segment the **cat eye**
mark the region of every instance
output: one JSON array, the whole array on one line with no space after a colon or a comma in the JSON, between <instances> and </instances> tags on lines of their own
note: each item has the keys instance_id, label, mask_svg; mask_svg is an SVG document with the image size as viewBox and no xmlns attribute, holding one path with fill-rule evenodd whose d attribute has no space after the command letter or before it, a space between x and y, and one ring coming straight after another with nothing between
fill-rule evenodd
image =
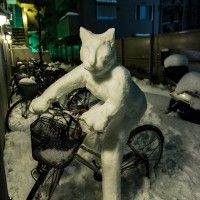
<instances>
[{"instance_id":1,"label":"cat eye","mask_svg":"<svg viewBox=\"0 0 200 200\"><path fill-rule=\"evenodd\" d=\"M101 47L97 50L100 52L105 55L103 56L106 57L110 55L111 49L109 46L110 45L104 45L100 46Z\"/></svg>"}]
</instances>

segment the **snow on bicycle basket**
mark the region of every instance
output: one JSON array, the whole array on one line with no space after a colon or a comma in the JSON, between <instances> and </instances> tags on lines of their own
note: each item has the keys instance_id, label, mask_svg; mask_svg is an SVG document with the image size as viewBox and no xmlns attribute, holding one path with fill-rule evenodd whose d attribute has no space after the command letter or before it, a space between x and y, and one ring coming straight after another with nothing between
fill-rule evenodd
<instances>
[{"instance_id":1,"label":"snow on bicycle basket","mask_svg":"<svg viewBox=\"0 0 200 200\"><path fill-rule=\"evenodd\" d=\"M55 119L51 117L42 116L32 123L30 127L31 131L32 155L34 159L43 164L56 168L61 168L67 166L73 159L75 154L79 148L82 143L85 136L82 131L80 126L78 122L71 117L67 120L66 120L65 124L59 122Z\"/></svg>"},{"instance_id":2,"label":"snow on bicycle basket","mask_svg":"<svg viewBox=\"0 0 200 200\"><path fill-rule=\"evenodd\" d=\"M18 88L19 92L22 96L24 98L28 100L32 100L38 93L38 86L36 82L34 82L36 81L30 78L22 78L19 82L18 84Z\"/></svg>"}]
</instances>

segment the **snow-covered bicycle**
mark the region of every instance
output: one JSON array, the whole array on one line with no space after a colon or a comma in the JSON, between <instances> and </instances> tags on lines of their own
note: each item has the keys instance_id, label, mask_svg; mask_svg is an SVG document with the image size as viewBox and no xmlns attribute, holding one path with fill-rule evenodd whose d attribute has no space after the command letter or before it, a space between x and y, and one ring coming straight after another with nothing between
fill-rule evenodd
<instances>
[{"instance_id":1,"label":"snow-covered bicycle","mask_svg":"<svg viewBox=\"0 0 200 200\"><path fill-rule=\"evenodd\" d=\"M35 172L37 173L38 177L29 194L26 200L39 199L51 199L53 193L57 186L65 168L74 160L75 160L86 166L93 171L93 178L98 181L102 181L100 158L100 154L92 149L84 145L83 142L86 135L81 129L79 122L79 115L83 113L85 108L83 101L80 101L82 97L86 95L87 91L80 90L72 95L68 106L70 112L59 106L49 110L49 114L41 116L35 121L31 125L32 154L34 159L39 162ZM162 156L163 148L164 138L160 129L152 125L142 125L131 131L127 143L122 161L121 175L123 175L125 171L144 166L146 171L146 176L149 177L150 168L156 168ZM81 156L78 152L79 148L93 155L94 159L90 161Z\"/></svg>"},{"instance_id":2,"label":"snow-covered bicycle","mask_svg":"<svg viewBox=\"0 0 200 200\"><path fill-rule=\"evenodd\" d=\"M16 128L20 127L20 124L27 123L29 123L30 119L34 119L35 117L28 109L31 102L36 96L41 94L48 86L54 82L59 78L66 73L61 69L55 70L53 71L48 69L46 65L41 65L39 60L30 60L32 61L28 64L30 65L30 63L33 65L32 68L29 73L25 74L15 73L13 77L14 85L15 86L11 86L11 91L9 99L8 98L9 103L9 107L6 115L5 124L6 129L8 132L12 130L16 130ZM13 97L18 97L16 102ZM31 68L30 66L28 67Z\"/></svg>"}]
</instances>

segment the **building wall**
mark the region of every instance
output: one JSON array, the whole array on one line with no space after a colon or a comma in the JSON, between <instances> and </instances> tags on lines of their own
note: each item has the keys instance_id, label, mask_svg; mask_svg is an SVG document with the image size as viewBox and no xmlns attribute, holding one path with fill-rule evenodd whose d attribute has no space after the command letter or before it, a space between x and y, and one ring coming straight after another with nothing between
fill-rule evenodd
<instances>
[{"instance_id":1,"label":"building wall","mask_svg":"<svg viewBox=\"0 0 200 200\"><path fill-rule=\"evenodd\" d=\"M134 36L137 33L147 34L152 32L152 22L151 20L147 20L141 21L136 19L136 11L137 5L141 5L141 1L137 0L133 1L134 0L117 0L116 6L117 12L117 18L112 20L97 20L97 4L98 4L96 0L82 0L80 3L80 13L81 25L94 32L101 33L99 32L103 32L106 30L111 27L115 27L116 29L116 34L117 38ZM155 29L153 30L157 33L158 32L159 18L158 5L159 7L159 0L155 0L154 3L155 7L154 24ZM143 3L148 6L152 6L153 5L152 0L144 0Z\"/></svg>"},{"instance_id":2,"label":"building wall","mask_svg":"<svg viewBox=\"0 0 200 200\"><path fill-rule=\"evenodd\" d=\"M163 49L169 49L171 54L175 53L179 53L187 56L189 60L189 66L192 71L200 71L200 48L199 43L197 43L198 39L200 36L200 30L191 30L193 31L171 33L156 35L154 41L154 50L153 71L153 75L161 80L162 78L163 67L161 63L161 53ZM133 73L137 72L141 72L144 74L149 75L150 67L150 37L133 37L131 38L127 38L121 39L116 41L117 45L116 44L118 55L118 59Z\"/></svg>"},{"instance_id":3,"label":"building wall","mask_svg":"<svg viewBox=\"0 0 200 200\"><path fill-rule=\"evenodd\" d=\"M186 30L191 29L195 29L200 28L200 1L198 0L161 0L161 7L160 28L160 32L163 33L178 31Z\"/></svg>"},{"instance_id":4,"label":"building wall","mask_svg":"<svg viewBox=\"0 0 200 200\"><path fill-rule=\"evenodd\" d=\"M188 28L193 29L200 28L200 1L198 0L190 0L189 3L190 7L189 9L188 24Z\"/></svg>"},{"instance_id":5,"label":"building wall","mask_svg":"<svg viewBox=\"0 0 200 200\"><path fill-rule=\"evenodd\" d=\"M24 26L23 27L22 12L22 7L21 9L18 5L14 5L12 6L13 10L12 15L13 15L11 23L13 27L18 28L23 28Z\"/></svg>"},{"instance_id":6,"label":"building wall","mask_svg":"<svg viewBox=\"0 0 200 200\"><path fill-rule=\"evenodd\" d=\"M143 1L139 0L136 0L131 2L134 4L134 12L137 5L141 5L141 2L145 5L150 7L151 5L152 9L152 15L151 20L142 21L140 20L135 20L133 21L134 31L136 33L143 33L145 34L155 32L153 33L158 33L159 31L159 19L160 15L159 10L160 0L147 0Z\"/></svg>"},{"instance_id":7,"label":"building wall","mask_svg":"<svg viewBox=\"0 0 200 200\"><path fill-rule=\"evenodd\" d=\"M5 130L5 125L4 127L5 121L5 117L7 109L7 91L8 93L7 86L7 81L6 79L7 75L5 59L4 60L3 44L1 40L0 41L0 97L1 101L0 112L0 178L0 199L5 200L3 199L7 200L8 198L7 188L6 183L5 173L3 159L4 140Z\"/></svg>"},{"instance_id":8,"label":"building wall","mask_svg":"<svg viewBox=\"0 0 200 200\"><path fill-rule=\"evenodd\" d=\"M34 53L31 51L32 50L26 47L22 48L13 48L13 61L15 64L18 58L21 60L27 60L31 58L38 59L39 59L39 55L38 53ZM50 62L50 57L48 53L49 52L43 52L43 61Z\"/></svg>"}]
</instances>

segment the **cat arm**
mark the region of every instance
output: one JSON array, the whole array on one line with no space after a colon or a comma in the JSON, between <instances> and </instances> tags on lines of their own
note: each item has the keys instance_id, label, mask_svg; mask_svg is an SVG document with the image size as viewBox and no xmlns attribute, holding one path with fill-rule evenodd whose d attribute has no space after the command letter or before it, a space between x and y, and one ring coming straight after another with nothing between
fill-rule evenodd
<instances>
[{"instance_id":1,"label":"cat arm","mask_svg":"<svg viewBox=\"0 0 200 200\"><path fill-rule=\"evenodd\" d=\"M81 118L82 122L80 123L86 123L89 128L91 132L104 132L106 128L112 120L115 120L115 117L119 117L118 116L123 109L124 103L126 99L128 96L127 94L129 86L126 74L120 71L118 73L114 74L113 74L112 78L113 80L109 83L108 87L110 88L108 91L108 97L106 101L101 105L95 108L96 109L91 109L87 112L83 114Z\"/></svg>"},{"instance_id":2,"label":"cat arm","mask_svg":"<svg viewBox=\"0 0 200 200\"><path fill-rule=\"evenodd\" d=\"M65 94L67 94L74 90L78 88L85 87L84 72L85 69L84 69L82 65L80 65L74 69L59 79L54 83L47 88L42 95L36 98L31 102L30 107L29 106L30 111L37 113L42 113L46 111L51 103Z\"/></svg>"}]
</instances>

